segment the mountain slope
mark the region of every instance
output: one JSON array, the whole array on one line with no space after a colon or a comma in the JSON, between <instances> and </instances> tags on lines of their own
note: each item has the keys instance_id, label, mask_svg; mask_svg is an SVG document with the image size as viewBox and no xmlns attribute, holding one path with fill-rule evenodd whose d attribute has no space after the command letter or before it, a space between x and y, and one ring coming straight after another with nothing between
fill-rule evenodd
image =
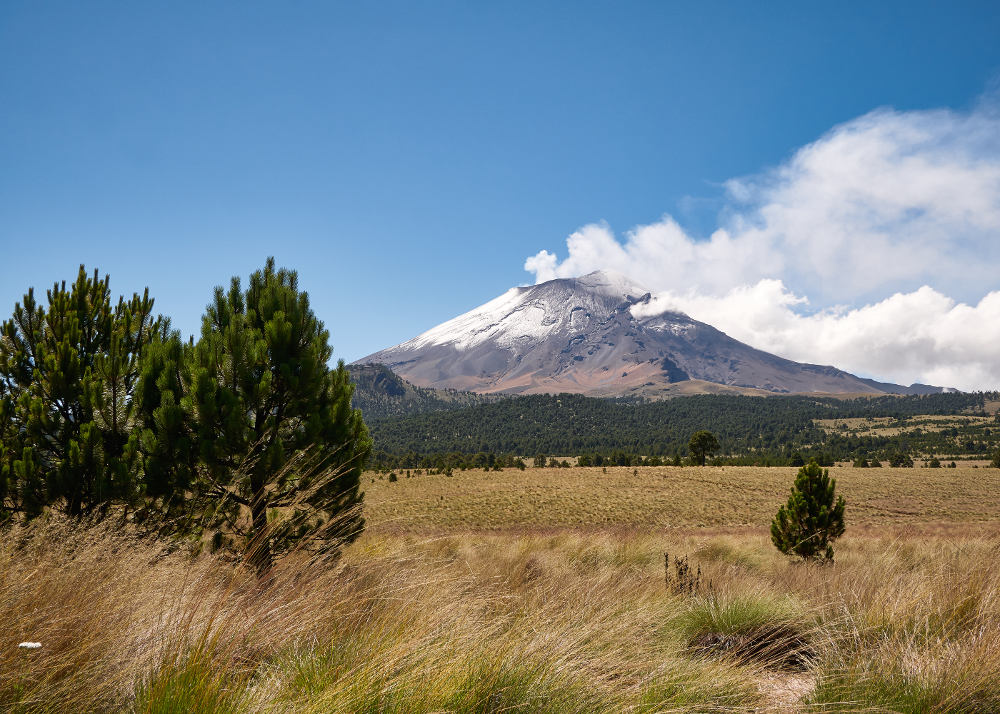
<instances>
[{"instance_id":1,"label":"mountain slope","mask_svg":"<svg viewBox=\"0 0 1000 714\"><path fill-rule=\"evenodd\" d=\"M353 364L347 367L356 388L352 398L352 407L361 409L366 420L464 408L493 402L505 397L501 395L490 395L447 389L442 390L418 387L403 379L381 364Z\"/></svg>"},{"instance_id":2,"label":"mountain slope","mask_svg":"<svg viewBox=\"0 0 1000 714\"><path fill-rule=\"evenodd\" d=\"M907 394L911 389L860 378L833 367L798 363L758 350L731 338L711 326L677 312L651 312L649 291L625 277L601 270L579 278L554 280L533 286L514 288L484 305L440 325L404 343L373 354L355 363L381 363L415 385L490 393L579 393L597 396L635 395L644 396L707 392L756 393Z\"/></svg>"}]
</instances>

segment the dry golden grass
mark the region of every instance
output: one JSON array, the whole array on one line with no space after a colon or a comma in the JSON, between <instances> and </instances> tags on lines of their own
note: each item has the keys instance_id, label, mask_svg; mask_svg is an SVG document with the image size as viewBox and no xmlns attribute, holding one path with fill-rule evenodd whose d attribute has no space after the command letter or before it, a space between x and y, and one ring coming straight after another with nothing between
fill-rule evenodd
<instances>
[{"instance_id":1,"label":"dry golden grass","mask_svg":"<svg viewBox=\"0 0 1000 714\"><path fill-rule=\"evenodd\" d=\"M731 467L640 467L572 468L453 472L451 477L442 474L402 476L396 483L369 473L365 478L367 517L372 528L414 532L459 531L466 529L627 527L656 529L745 526L766 527L786 498L797 468ZM831 473L848 502L847 518L850 524L881 525L992 521L1000 517L1000 470L965 467L953 469L890 468L872 469L833 467Z\"/></svg>"},{"instance_id":2,"label":"dry golden grass","mask_svg":"<svg viewBox=\"0 0 1000 714\"><path fill-rule=\"evenodd\" d=\"M848 503L848 529L832 567L806 566L778 554L768 540L765 525L787 492L794 469L681 469L547 469L427 476L368 484L369 531L335 563L315 564L293 555L280 563L270 584L260 585L249 572L210 555L192 557L105 526L81 526L53 520L3 533L0 548L0 711L25 712L501 712L1000 711L1000 528L996 523L998 469L836 470ZM663 551L688 556L702 578L694 592L676 592L664 583ZM40 650L19 650L22 639L43 642ZM915 499L907 510L891 504L904 494Z\"/></svg>"},{"instance_id":3,"label":"dry golden grass","mask_svg":"<svg viewBox=\"0 0 1000 714\"><path fill-rule=\"evenodd\" d=\"M925 432L939 432L946 429L976 426L984 426L994 424L996 419L992 416L964 415L923 415L916 417L908 418L904 424L899 424L891 417L860 418L818 419L813 421L827 433L848 432L858 436L883 437L890 437L905 433L912 433L918 430Z\"/></svg>"}]
</instances>

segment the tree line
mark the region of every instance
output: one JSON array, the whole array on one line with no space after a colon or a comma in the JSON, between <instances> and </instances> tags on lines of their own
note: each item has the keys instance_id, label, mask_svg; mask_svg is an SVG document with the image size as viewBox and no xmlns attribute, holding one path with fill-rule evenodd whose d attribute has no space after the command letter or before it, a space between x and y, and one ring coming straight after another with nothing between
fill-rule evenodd
<instances>
[{"instance_id":1,"label":"tree line","mask_svg":"<svg viewBox=\"0 0 1000 714\"><path fill-rule=\"evenodd\" d=\"M245 553L260 572L268 570L275 554L304 543L323 551L356 538L362 529L360 475L373 446L360 412L351 407L352 383L343 362L330 369L329 333L314 313L294 271L276 268L273 258L251 276L245 289L235 276L227 289L217 286L204 314L199 338L184 341L165 316L155 314L148 291L113 302L109 276L81 269L72 284L56 283L40 301L31 287L0 329L0 521L31 520L52 509L77 518L117 517L148 531L194 539L219 548Z\"/></svg>"},{"instance_id":2,"label":"tree line","mask_svg":"<svg viewBox=\"0 0 1000 714\"><path fill-rule=\"evenodd\" d=\"M888 460L896 453L989 454L996 450L999 425L923 431L885 436L868 436L826 431L815 424L817 419L890 418L901 423L916 416L981 413L988 394L945 393L919 396L883 396L848 400L799 396L758 397L719 395L696 395L657 402L610 400L568 394L523 396L462 409L367 420L375 442L376 462L392 467L422 467L446 457L455 463L479 454L553 454L582 457L593 464L639 465L653 458L661 463L691 457L690 435L705 428L718 438L720 457L728 463L747 465L800 465L814 457L820 465L862 457Z\"/></svg>"}]
</instances>

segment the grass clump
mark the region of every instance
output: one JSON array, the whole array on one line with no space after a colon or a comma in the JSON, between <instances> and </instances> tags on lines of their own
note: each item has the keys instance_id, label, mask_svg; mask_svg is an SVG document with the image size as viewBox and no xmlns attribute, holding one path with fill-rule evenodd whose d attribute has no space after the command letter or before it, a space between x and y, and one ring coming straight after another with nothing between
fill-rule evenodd
<instances>
[{"instance_id":1,"label":"grass clump","mask_svg":"<svg viewBox=\"0 0 1000 714\"><path fill-rule=\"evenodd\" d=\"M874 658L870 650L856 652L846 659L823 668L808 704L828 709L835 707L841 711L870 711L874 708L897 712L945 712L959 714L1000 711L1000 671L997 666L995 646L989 649L977 647L963 650L958 648L930 648L910 649L900 642L894 642L882 648ZM970 652L979 655L971 659Z\"/></svg>"},{"instance_id":2,"label":"grass clump","mask_svg":"<svg viewBox=\"0 0 1000 714\"><path fill-rule=\"evenodd\" d=\"M311 699L334 687L364 662L370 651L359 639L344 632L324 646L298 648L279 655L270 663L265 677L280 686L282 700L303 702Z\"/></svg>"},{"instance_id":3,"label":"grass clump","mask_svg":"<svg viewBox=\"0 0 1000 714\"><path fill-rule=\"evenodd\" d=\"M137 687L134 711L143 714L186 714L193 712L208 714L239 714L246 711L246 678L237 675L215 662L204 652L194 651L157 669Z\"/></svg>"},{"instance_id":4,"label":"grass clump","mask_svg":"<svg viewBox=\"0 0 1000 714\"><path fill-rule=\"evenodd\" d=\"M394 661L394 652L377 652L374 659L357 663L351 670L337 669L338 661L325 677L321 659L309 663L303 680L301 668L286 685L300 696L289 700L295 711L341 713L370 712L374 714L449 712L455 714L489 714L495 712L518 714L547 714L605 712L617 711L622 703L589 687L577 677L556 668L558 661L551 657L517 657L512 655L481 652L444 659L434 645L429 644L425 650L401 661Z\"/></svg>"},{"instance_id":5,"label":"grass clump","mask_svg":"<svg viewBox=\"0 0 1000 714\"><path fill-rule=\"evenodd\" d=\"M751 663L782 670L804 670L815 655L801 610L789 599L752 593L734 595L714 594L694 600L682 614L677 624L684 636L689 650L700 655L727 659L746 664Z\"/></svg>"},{"instance_id":6,"label":"grass clump","mask_svg":"<svg viewBox=\"0 0 1000 714\"><path fill-rule=\"evenodd\" d=\"M609 703L570 676L555 669L553 661L522 661L512 656L492 657L484 653L472 663L468 670L442 704L441 710L458 714L482 714L496 712L509 712L513 714L584 714L597 711L613 711Z\"/></svg>"},{"instance_id":7,"label":"grass clump","mask_svg":"<svg viewBox=\"0 0 1000 714\"><path fill-rule=\"evenodd\" d=\"M678 658L670 661L645 684L635 711L643 714L666 711L732 711L760 706L766 703L755 683L754 678L723 664L715 665L688 661Z\"/></svg>"}]
</instances>

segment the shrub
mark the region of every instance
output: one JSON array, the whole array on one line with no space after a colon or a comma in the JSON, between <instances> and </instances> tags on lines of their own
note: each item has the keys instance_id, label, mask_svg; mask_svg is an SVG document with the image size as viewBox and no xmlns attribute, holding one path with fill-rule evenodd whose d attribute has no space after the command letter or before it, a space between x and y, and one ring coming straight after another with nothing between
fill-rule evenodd
<instances>
[{"instance_id":1,"label":"shrub","mask_svg":"<svg viewBox=\"0 0 1000 714\"><path fill-rule=\"evenodd\" d=\"M896 453L891 455L889 461L890 466L896 468L912 468L914 465L912 458L908 454L902 453Z\"/></svg>"},{"instance_id":2,"label":"shrub","mask_svg":"<svg viewBox=\"0 0 1000 714\"><path fill-rule=\"evenodd\" d=\"M665 582L667 589L675 594L691 594L700 592L702 588L702 572L699 564L696 571L692 571L689 562L688 556L679 557L675 556L673 560L673 571L671 573L669 553L664 552ZM710 581L705 585L708 591L712 591L712 585Z\"/></svg>"}]
</instances>

